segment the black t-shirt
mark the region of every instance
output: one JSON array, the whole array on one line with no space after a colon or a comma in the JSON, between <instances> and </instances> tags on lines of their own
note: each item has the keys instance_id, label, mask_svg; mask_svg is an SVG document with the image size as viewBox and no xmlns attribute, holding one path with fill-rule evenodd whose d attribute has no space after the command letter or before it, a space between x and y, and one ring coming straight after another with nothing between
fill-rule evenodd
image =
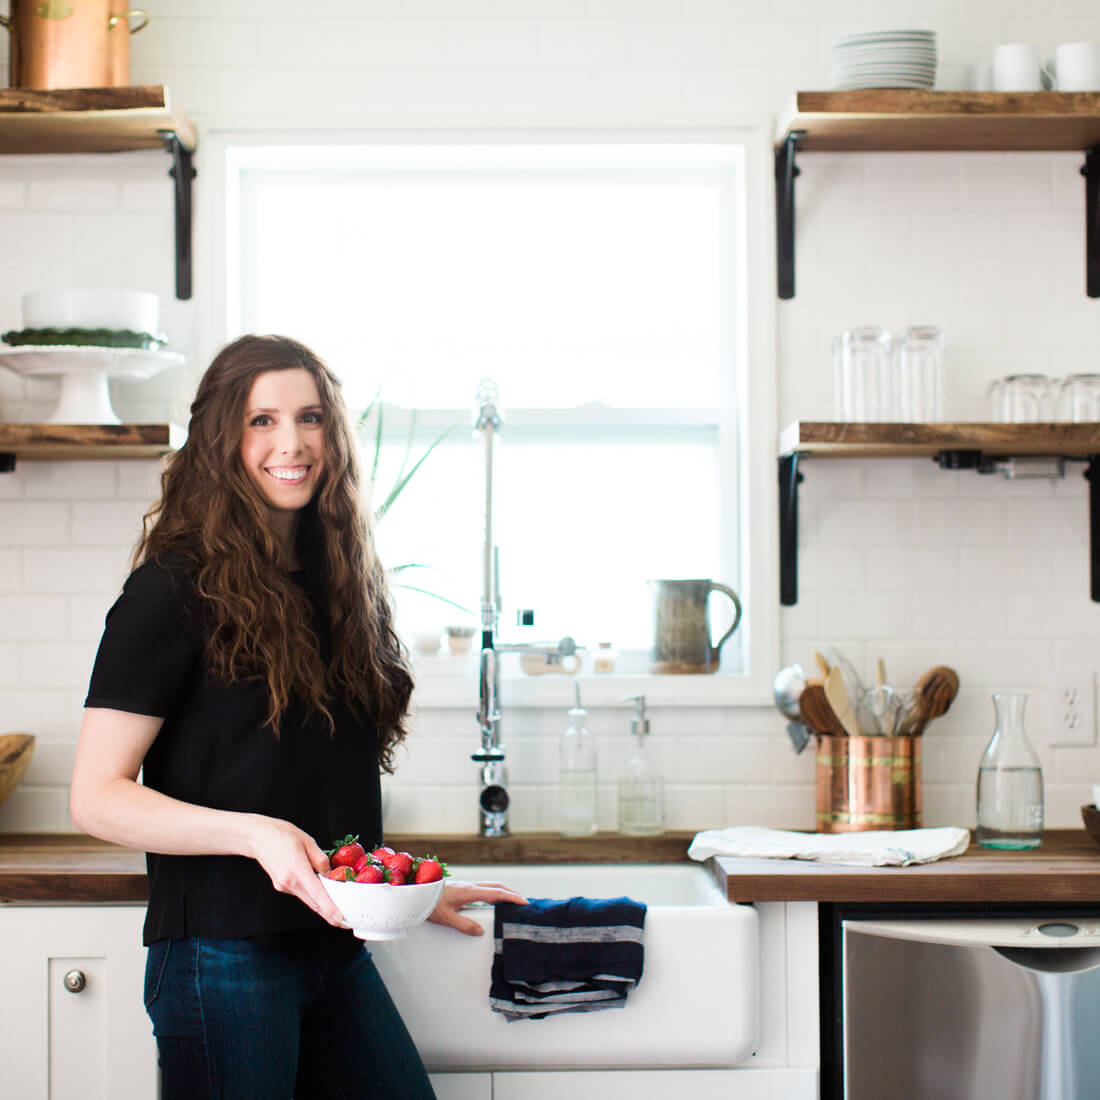
<instances>
[{"instance_id":1,"label":"black t-shirt","mask_svg":"<svg viewBox=\"0 0 1100 1100\"><path fill-rule=\"evenodd\" d=\"M330 706L336 727L331 733L326 718L294 702L283 715L278 738L266 721L268 698L264 680L221 682L209 673L201 629L199 603L184 560L145 563L132 573L107 617L85 705L160 717L165 720L143 763L143 784L180 800L219 809L260 814L291 821L326 848L349 832L370 846L382 840L378 751L375 730L369 721L338 700ZM143 942L196 936L223 938L256 937L267 943L355 944L350 932L333 928L296 897L276 891L259 863L245 856L185 856L148 853L149 902ZM313 627L327 651L328 633L324 609L312 594ZM304 575L294 574L295 581L309 594Z\"/></svg>"}]
</instances>

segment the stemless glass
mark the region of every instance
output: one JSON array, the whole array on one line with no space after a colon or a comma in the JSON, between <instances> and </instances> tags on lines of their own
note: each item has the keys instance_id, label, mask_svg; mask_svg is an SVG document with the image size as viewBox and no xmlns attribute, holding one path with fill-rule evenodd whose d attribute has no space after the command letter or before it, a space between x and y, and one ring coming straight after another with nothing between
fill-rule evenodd
<instances>
[{"instance_id":1,"label":"stemless glass","mask_svg":"<svg viewBox=\"0 0 1100 1100\"><path fill-rule=\"evenodd\" d=\"M1100 421L1100 374L1081 373L1069 375L1062 381L1058 396L1057 409L1057 419L1062 421L1077 422L1087 422Z\"/></svg>"},{"instance_id":2,"label":"stemless glass","mask_svg":"<svg viewBox=\"0 0 1100 1100\"><path fill-rule=\"evenodd\" d=\"M838 420L845 422L863 422L889 420L894 416L893 390L890 373L890 336L885 330L877 326L863 326L843 331L834 341L833 348L835 413Z\"/></svg>"},{"instance_id":3,"label":"stemless glass","mask_svg":"<svg viewBox=\"0 0 1100 1100\"><path fill-rule=\"evenodd\" d=\"M1043 421L1050 418L1050 398L1052 390L1051 380L1044 374L1020 374L1008 376L991 384L990 391L994 420L1006 423L1019 423Z\"/></svg>"},{"instance_id":4,"label":"stemless glass","mask_svg":"<svg viewBox=\"0 0 1100 1100\"><path fill-rule=\"evenodd\" d=\"M903 422L938 422L943 420L943 382L942 378L944 343L943 331L937 327L929 325L918 325L907 328L897 341L897 378L900 395L898 411Z\"/></svg>"}]
</instances>

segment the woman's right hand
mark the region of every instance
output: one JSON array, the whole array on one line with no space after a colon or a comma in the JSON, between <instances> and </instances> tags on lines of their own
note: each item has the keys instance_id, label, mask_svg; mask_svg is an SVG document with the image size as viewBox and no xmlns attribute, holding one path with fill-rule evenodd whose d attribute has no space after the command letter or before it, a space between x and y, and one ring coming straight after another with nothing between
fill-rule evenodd
<instances>
[{"instance_id":1,"label":"woman's right hand","mask_svg":"<svg viewBox=\"0 0 1100 1100\"><path fill-rule=\"evenodd\" d=\"M249 853L263 868L277 891L295 896L329 923L337 927L350 928L316 876L330 869L329 859L308 834L288 821L254 814L251 823L252 833Z\"/></svg>"}]
</instances>

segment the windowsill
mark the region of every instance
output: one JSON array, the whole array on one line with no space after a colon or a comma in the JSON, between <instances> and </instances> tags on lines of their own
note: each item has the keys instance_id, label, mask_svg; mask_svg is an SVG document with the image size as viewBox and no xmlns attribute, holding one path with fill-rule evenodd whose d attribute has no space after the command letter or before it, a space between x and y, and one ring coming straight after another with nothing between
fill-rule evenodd
<instances>
[{"instance_id":1,"label":"windowsill","mask_svg":"<svg viewBox=\"0 0 1100 1100\"><path fill-rule=\"evenodd\" d=\"M574 681L582 684L582 700L585 707L616 705L626 696L645 694L647 706L717 706L754 707L773 705L770 681L761 684L754 677L720 673L712 675L596 674L582 670L577 674L553 673L539 675L501 674L501 698L508 707L533 707L559 706L572 701ZM413 703L421 708L477 707L479 697L477 656L427 656L413 654L413 673L416 684Z\"/></svg>"}]
</instances>

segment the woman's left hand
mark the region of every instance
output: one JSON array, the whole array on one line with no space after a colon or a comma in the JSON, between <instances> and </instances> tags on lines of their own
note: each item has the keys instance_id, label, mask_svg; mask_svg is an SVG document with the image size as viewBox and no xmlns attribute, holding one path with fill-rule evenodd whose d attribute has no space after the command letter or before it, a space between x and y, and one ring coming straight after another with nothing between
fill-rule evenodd
<instances>
[{"instance_id":1,"label":"woman's left hand","mask_svg":"<svg viewBox=\"0 0 1100 1100\"><path fill-rule=\"evenodd\" d=\"M503 901L526 905L527 899L501 883L491 882L474 883L456 880L446 882L442 893L435 909L428 919L433 922L453 928L467 935L478 936L483 935L483 928L477 921L461 915L459 910L472 902L485 902L491 904Z\"/></svg>"}]
</instances>

